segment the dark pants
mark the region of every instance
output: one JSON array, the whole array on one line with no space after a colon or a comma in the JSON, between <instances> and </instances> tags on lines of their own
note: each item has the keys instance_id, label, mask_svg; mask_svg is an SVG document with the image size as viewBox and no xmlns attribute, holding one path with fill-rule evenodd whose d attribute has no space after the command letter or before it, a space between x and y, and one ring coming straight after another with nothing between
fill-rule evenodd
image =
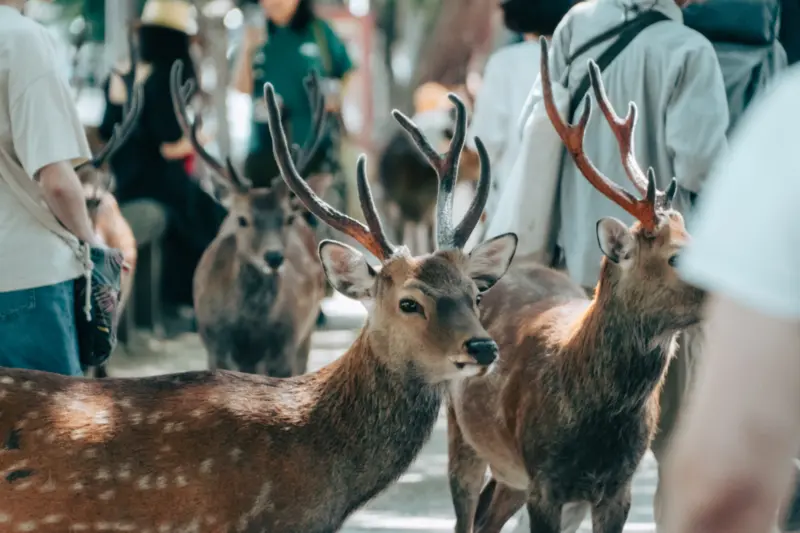
<instances>
[{"instance_id":1,"label":"dark pants","mask_svg":"<svg viewBox=\"0 0 800 533\"><path fill-rule=\"evenodd\" d=\"M0 367L31 369L75 376L83 375L80 366L74 300L74 281L70 280L59 284L9 292L0 292Z\"/></svg>"}]
</instances>

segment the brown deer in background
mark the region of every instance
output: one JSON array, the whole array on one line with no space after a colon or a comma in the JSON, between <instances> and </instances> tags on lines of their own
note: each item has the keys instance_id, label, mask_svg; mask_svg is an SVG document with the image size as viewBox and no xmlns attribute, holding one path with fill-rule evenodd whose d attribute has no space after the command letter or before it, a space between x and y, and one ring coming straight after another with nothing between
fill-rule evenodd
<instances>
[{"instance_id":1,"label":"brown deer in background","mask_svg":"<svg viewBox=\"0 0 800 533\"><path fill-rule=\"evenodd\" d=\"M435 170L409 137L402 131L397 131L385 146L380 157L378 174L384 197L384 203L392 216L391 220L394 234L415 254L427 253L433 249L433 230L434 213L437 201L437 183ZM447 89L439 84L428 83L418 89L415 98L414 121L437 149L451 142L454 133L452 127L455 109L445 97ZM458 180L473 181L477 179L479 162L477 154L467 149L463 154L458 174ZM461 92L466 93L465 87Z\"/></svg>"},{"instance_id":2,"label":"brown deer in background","mask_svg":"<svg viewBox=\"0 0 800 533\"><path fill-rule=\"evenodd\" d=\"M644 198L639 200L598 171L583 152L584 132L592 108L589 95L577 125L569 127L559 115L551 91L546 41L542 40L541 75L547 114L579 169L592 185L639 220L630 228L612 217L599 220L596 233L604 256L599 282L592 300L560 273L541 268L512 270L482 302L483 323L501 348L496 371L483 378L451 384L449 416L449 477L459 532L497 532L522 505L527 504L531 531L559 533L563 505L591 506L594 533L621 533L631 505L631 479L653 436L659 415L659 390L674 350L677 332L700 321L703 292L684 283L674 270L675 260L688 238L681 215L670 207L676 188L675 179L665 193L657 190L652 171L645 177L635 160L631 145L636 118L634 103L625 121L617 116L607 98L597 64L590 63L591 83L599 108L615 134L627 175ZM478 499L487 465L494 476Z\"/></svg>"},{"instance_id":3,"label":"brown deer in background","mask_svg":"<svg viewBox=\"0 0 800 533\"><path fill-rule=\"evenodd\" d=\"M0 448L0 466L5 478L0 485L0 525L10 531L177 531L323 533L337 531L349 515L396 480L410 465L434 429L447 383L486 372L497 356L497 347L479 321L477 299L503 276L513 256L517 237L505 234L478 246L466 255L461 249L479 219L488 194L490 175L485 149L480 151L484 165L477 196L461 223L454 228L449 217L452 187L464 136L465 115L462 106L451 152L437 155L406 118L397 114L435 164L441 178L438 229L439 251L417 258L389 243L378 218L362 160L358 163L357 184L367 227L320 200L297 172L280 121L273 88L268 85L266 95L275 151L284 179L308 209L326 223L348 235L381 261L381 269L373 268L361 253L344 244L326 240L318 249L329 281L349 296L373 301L367 320L355 343L336 361L314 373L283 379L218 370L135 379L87 380L28 370L0 369Z\"/></svg>"},{"instance_id":4,"label":"brown deer in background","mask_svg":"<svg viewBox=\"0 0 800 533\"><path fill-rule=\"evenodd\" d=\"M122 146L133 131L141 113L143 102L143 91L141 87L137 87L134 92L123 122L115 126L113 135L92 159L73 168L84 186L87 209L96 235L100 241L111 248L119 249L122 253L125 261L121 275L121 283L119 317L124 310L131 294L137 259L137 244L132 229L121 213L118 203L110 190L111 175L102 169L108 159ZM94 377L103 378L108 377L105 364L94 369Z\"/></svg>"},{"instance_id":5,"label":"brown deer in background","mask_svg":"<svg viewBox=\"0 0 800 533\"><path fill-rule=\"evenodd\" d=\"M251 181L238 173L229 161L224 167L202 147L197 137L199 120L190 126L187 109L188 101L194 91L193 80L181 87L181 66L178 62L172 71L171 84L173 102L178 119L198 154L207 163L218 180L229 192L229 213L217 236L203 254L194 275L194 306L199 333L208 352L210 369L216 368L283 377L305 373L313 333L325 291L325 276L317 255L315 233L301 214L302 207L292 204L287 186L279 176L270 187L254 188ZM307 84L314 111L311 139L297 157L301 175L314 156L324 129L324 98L319 88L319 80L313 75ZM320 196L330 184L330 176L319 176L309 180L309 184Z\"/></svg>"}]
</instances>

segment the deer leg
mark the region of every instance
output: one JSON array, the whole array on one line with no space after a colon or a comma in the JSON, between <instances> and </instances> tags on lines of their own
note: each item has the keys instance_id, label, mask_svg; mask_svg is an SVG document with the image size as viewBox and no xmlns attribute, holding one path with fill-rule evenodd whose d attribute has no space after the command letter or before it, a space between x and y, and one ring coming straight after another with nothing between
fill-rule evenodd
<instances>
[{"instance_id":1,"label":"deer leg","mask_svg":"<svg viewBox=\"0 0 800 533\"><path fill-rule=\"evenodd\" d=\"M540 500L532 500L527 503L527 508L529 519L531 533L559 533L561 524L561 506L543 502Z\"/></svg>"},{"instance_id":2,"label":"deer leg","mask_svg":"<svg viewBox=\"0 0 800 533\"><path fill-rule=\"evenodd\" d=\"M630 482L615 496L605 498L593 506L592 511L592 526L593 533L622 533L631 505L631 486Z\"/></svg>"},{"instance_id":3,"label":"deer leg","mask_svg":"<svg viewBox=\"0 0 800 533\"><path fill-rule=\"evenodd\" d=\"M479 458L476 452L464 439L457 422L453 408L448 406L448 472L451 496L456 516L455 533L472 533L476 510L487 466L486 462Z\"/></svg>"},{"instance_id":4,"label":"deer leg","mask_svg":"<svg viewBox=\"0 0 800 533\"><path fill-rule=\"evenodd\" d=\"M306 338L302 341L298 347L294 362L293 375L301 375L306 373L311 346L311 340L313 332L310 332Z\"/></svg>"},{"instance_id":5,"label":"deer leg","mask_svg":"<svg viewBox=\"0 0 800 533\"><path fill-rule=\"evenodd\" d=\"M481 502L482 511L475 521L475 533L499 533L503 527L514 514L521 509L526 502L528 498L527 492L518 490L492 480L486 488L486 490L491 490L491 500L484 509L484 501ZM552 532L558 533L558 528ZM480 500L484 499L483 493Z\"/></svg>"},{"instance_id":6,"label":"deer leg","mask_svg":"<svg viewBox=\"0 0 800 533\"><path fill-rule=\"evenodd\" d=\"M412 255L417 255L416 247L416 243L411 241L415 240L414 222L407 220L403 222L403 235L402 242L409 250Z\"/></svg>"}]
</instances>

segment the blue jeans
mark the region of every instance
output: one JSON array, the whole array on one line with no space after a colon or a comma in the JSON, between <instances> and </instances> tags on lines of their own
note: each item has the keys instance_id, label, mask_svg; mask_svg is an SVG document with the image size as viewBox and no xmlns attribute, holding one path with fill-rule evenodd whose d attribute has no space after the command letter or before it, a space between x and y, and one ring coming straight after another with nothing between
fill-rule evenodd
<instances>
[{"instance_id":1,"label":"blue jeans","mask_svg":"<svg viewBox=\"0 0 800 533\"><path fill-rule=\"evenodd\" d=\"M31 369L75 376L83 375L79 360L78 344L74 303L74 280L53 285L10 292L0 292L0 367Z\"/></svg>"}]
</instances>

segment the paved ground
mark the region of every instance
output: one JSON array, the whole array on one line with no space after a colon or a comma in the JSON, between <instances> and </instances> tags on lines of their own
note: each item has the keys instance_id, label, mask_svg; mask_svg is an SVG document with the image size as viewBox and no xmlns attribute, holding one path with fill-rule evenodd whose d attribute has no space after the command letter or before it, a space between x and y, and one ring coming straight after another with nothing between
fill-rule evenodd
<instances>
[{"instance_id":1,"label":"paved ground","mask_svg":"<svg viewBox=\"0 0 800 533\"><path fill-rule=\"evenodd\" d=\"M351 518L344 529L344 533L381 532L386 533L452 532L454 522L446 478L446 423L443 416L436 425L432 439L409 471L392 487ZM111 373L117 376L135 376L159 374L205 368L205 355L196 335L186 335L177 339L160 343L155 341L134 341L130 354L117 354L112 361ZM314 345L310 360L311 369L316 369L338 357L351 343L363 318L363 308L357 303L338 296L325 303L330 329L318 332L314 338ZM648 455L635 479L633 508L625 532L654 532L652 521L652 497L656 483L655 462ZM515 518L504 531L527 531ZM584 522L581 531L590 531L588 522Z\"/></svg>"}]
</instances>

